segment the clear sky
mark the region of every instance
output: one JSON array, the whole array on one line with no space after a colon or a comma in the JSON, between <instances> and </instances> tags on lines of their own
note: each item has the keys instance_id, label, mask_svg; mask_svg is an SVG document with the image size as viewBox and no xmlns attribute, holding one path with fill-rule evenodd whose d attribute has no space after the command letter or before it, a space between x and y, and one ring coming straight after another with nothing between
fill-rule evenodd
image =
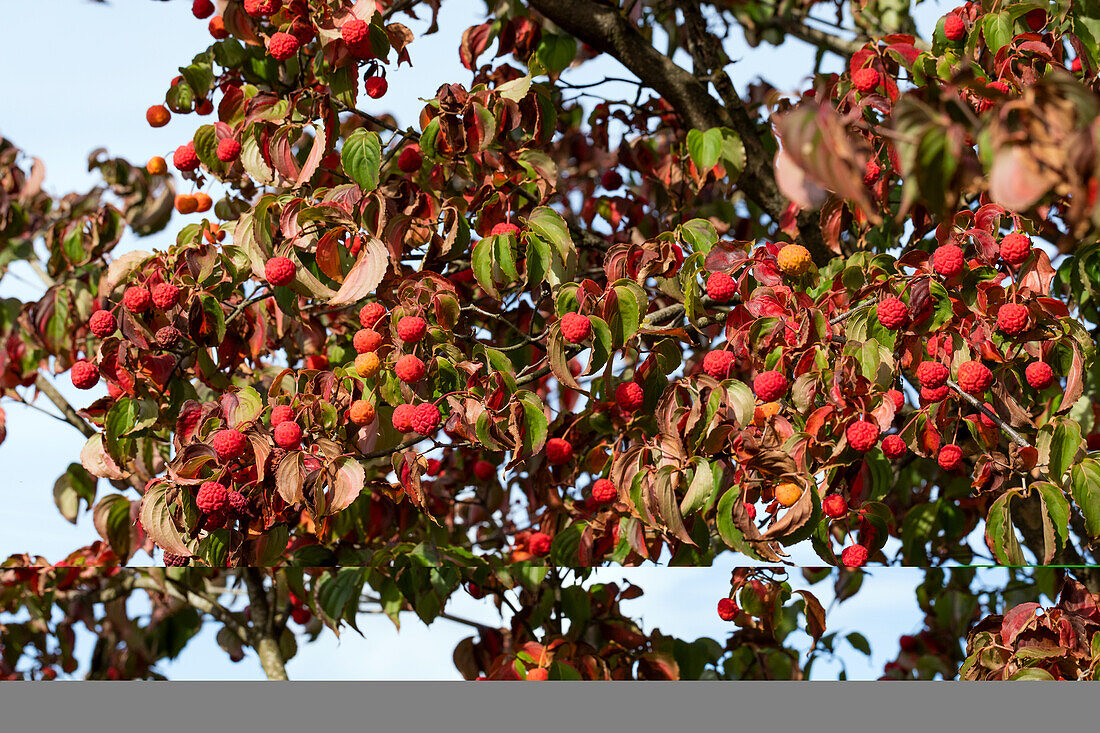
<instances>
[{"instance_id":1,"label":"clear sky","mask_svg":"<svg viewBox=\"0 0 1100 733\"><path fill-rule=\"evenodd\" d=\"M154 130L145 123L145 109L163 101L164 91L180 67L211 42L205 22L192 18L189 1L116 0L108 5L82 0L8 3L4 4L7 34L0 46L0 134L47 164L46 189L55 195L88 188L97 181L87 168L87 154L101 146L136 163L171 152L208 119L176 115L168 126ZM8 436L0 451L0 557L29 551L54 561L97 537L87 513L74 527L59 516L50 488L69 462L78 462L83 439L72 427L5 399ZM364 639L349 631L339 641L327 634L320 643L304 646L288 667L292 678L439 679L459 677L450 658L456 642L468 635L465 627L441 620L429 628L407 613L399 634L384 616L363 619ZM731 562L707 569L609 569L599 572L600 580L631 579L648 592L629 605L646 626L691 639L701 636L723 637L726 627L715 614L716 600L727 592ZM876 678L897 649L898 636L920 627L920 616L912 591L921 574L903 569L877 569L857 598L839 606L828 616L831 627L861 631L872 642L872 659L850 650L843 654L851 678ZM484 17L483 0L448 0L443 3L439 34L417 39L410 48L413 65L390 71L390 93L370 109L395 114L401 123L410 123L443 82L468 82L471 75L458 64L457 49L463 29ZM795 40L778 49L767 46L749 50L736 31L726 50L735 62L730 71L739 90L761 76L784 91L802 89L814 62L809 48ZM215 644L211 628L180 659L164 668L172 679L250 679L263 677L254 656L234 666ZM37 298L42 288L30 269L16 265L0 284L0 297ZM119 250L165 248L188 217L176 216L167 231L140 241L128 234ZM494 621L494 611L489 605L463 597L447 610L477 620ZM952 6L929 1L916 10L921 33L927 38L937 18ZM593 63L574 82L594 81L603 74L628 75L615 61ZM90 403L103 392L79 393L64 375L55 383L76 406ZM835 678L837 666L817 666L814 677ZM827 607L831 598L824 584L813 588ZM794 560L815 564L812 554L798 554ZM426 24L402 19L418 34ZM832 56L825 68L837 70L841 62ZM53 409L43 397L38 404ZM143 554L134 563L148 562Z\"/></svg>"}]
</instances>

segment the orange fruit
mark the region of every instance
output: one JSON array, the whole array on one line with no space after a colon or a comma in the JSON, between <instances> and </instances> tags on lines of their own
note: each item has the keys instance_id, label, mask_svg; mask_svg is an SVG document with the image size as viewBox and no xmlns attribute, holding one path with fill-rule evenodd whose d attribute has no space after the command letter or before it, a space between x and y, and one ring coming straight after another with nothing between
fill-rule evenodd
<instances>
[{"instance_id":1,"label":"orange fruit","mask_svg":"<svg viewBox=\"0 0 1100 733\"><path fill-rule=\"evenodd\" d=\"M778 485L775 490L775 498L783 507L789 507L795 504L802 495L802 488L796 484L787 482Z\"/></svg>"}]
</instances>

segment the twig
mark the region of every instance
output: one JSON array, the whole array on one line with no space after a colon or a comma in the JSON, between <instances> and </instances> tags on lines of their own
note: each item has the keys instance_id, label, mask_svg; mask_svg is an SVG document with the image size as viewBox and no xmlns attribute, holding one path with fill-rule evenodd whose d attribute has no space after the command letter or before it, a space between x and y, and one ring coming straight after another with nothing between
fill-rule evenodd
<instances>
[{"instance_id":1,"label":"twig","mask_svg":"<svg viewBox=\"0 0 1100 733\"><path fill-rule=\"evenodd\" d=\"M64 415L64 420L81 432L87 438L93 437L97 431L80 416L72 406L44 376L38 374L34 386L49 399Z\"/></svg>"},{"instance_id":2,"label":"twig","mask_svg":"<svg viewBox=\"0 0 1100 733\"><path fill-rule=\"evenodd\" d=\"M1006 423L998 416L992 412L974 397L961 389L957 383L948 378L946 384L972 406L995 423L1005 434L1009 436L1016 445L1023 448L1029 448L1033 447L1023 436Z\"/></svg>"}]
</instances>

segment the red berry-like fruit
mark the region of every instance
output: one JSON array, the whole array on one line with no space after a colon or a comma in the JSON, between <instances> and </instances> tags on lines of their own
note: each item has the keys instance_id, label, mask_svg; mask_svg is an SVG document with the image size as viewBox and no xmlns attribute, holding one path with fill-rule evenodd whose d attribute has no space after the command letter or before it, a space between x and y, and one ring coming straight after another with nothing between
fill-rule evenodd
<instances>
[{"instance_id":1,"label":"red berry-like fruit","mask_svg":"<svg viewBox=\"0 0 1100 733\"><path fill-rule=\"evenodd\" d=\"M81 360L74 363L71 369L71 377L72 383L77 389L86 390L90 389L96 386L100 378L100 373L98 367L93 363L86 360Z\"/></svg>"},{"instance_id":2,"label":"red berry-like fruit","mask_svg":"<svg viewBox=\"0 0 1100 733\"><path fill-rule=\"evenodd\" d=\"M753 382L753 391L758 398L765 402L773 402L779 400L787 393L789 385L787 378L780 372L772 370L763 372L756 376Z\"/></svg>"},{"instance_id":3,"label":"red berry-like fruit","mask_svg":"<svg viewBox=\"0 0 1100 733\"><path fill-rule=\"evenodd\" d=\"M528 541L528 549L531 554L537 556L544 556L550 551L552 540L550 536L542 532L535 532L530 537Z\"/></svg>"},{"instance_id":4,"label":"red berry-like fruit","mask_svg":"<svg viewBox=\"0 0 1100 733\"><path fill-rule=\"evenodd\" d=\"M249 499L243 494L236 490L229 490L227 493L228 507L231 512L239 515L247 512L249 505Z\"/></svg>"},{"instance_id":5,"label":"red berry-like fruit","mask_svg":"<svg viewBox=\"0 0 1100 733\"><path fill-rule=\"evenodd\" d=\"M881 176L883 169L874 159L868 161L865 167L865 171L863 180L866 186L870 186L877 182Z\"/></svg>"},{"instance_id":6,"label":"red berry-like fruit","mask_svg":"<svg viewBox=\"0 0 1100 733\"><path fill-rule=\"evenodd\" d=\"M991 385L993 381L993 372L980 361L971 360L960 365L957 376L957 382L960 388L968 394L975 395L985 392Z\"/></svg>"},{"instance_id":7,"label":"red berry-like fruit","mask_svg":"<svg viewBox=\"0 0 1100 733\"><path fill-rule=\"evenodd\" d=\"M104 338L109 336L114 333L117 327L117 322L113 314L106 310L97 310L91 317L88 322L89 329L97 337Z\"/></svg>"},{"instance_id":8,"label":"red berry-like fruit","mask_svg":"<svg viewBox=\"0 0 1100 733\"><path fill-rule=\"evenodd\" d=\"M983 412L979 411L978 414L978 418L984 427L991 429L997 427L995 422ZM995 414L994 406L987 402L983 405L990 414Z\"/></svg>"},{"instance_id":9,"label":"red berry-like fruit","mask_svg":"<svg viewBox=\"0 0 1100 733\"><path fill-rule=\"evenodd\" d=\"M249 442L244 434L238 430L230 428L217 431L211 440L211 445L221 461L229 461L242 457Z\"/></svg>"},{"instance_id":10,"label":"red berry-like fruit","mask_svg":"<svg viewBox=\"0 0 1100 733\"><path fill-rule=\"evenodd\" d=\"M618 492L613 483L607 479L602 478L595 481L593 485L591 494L594 501L600 504L607 504L616 500L618 496Z\"/></svg>"},{"instance_id":11,"label":"red berry-like fruit","mask_svg":"<svg viewBox=\"0 0 1100 733\"><path fill-rule=\"evenodd\" d=\"M601 178L601 184L603 188L609 191L613 191L619 189L623 184L623 176L617 171L613 169L604 172Z\"/></svg>"},{"instance_id":12,"label":"red berry-like fruit","mask_svg":"<svg viewBox=\"0 0 1100 733\"><path fill-rule=\"evenodd\" d=\"M880 302L878 306L877 315L878 319L882 326L890 330L896 330L904 326L908 319L908 309L905 303L900 299L896 297L888 297Z\"/></svg>"},{"instance_id":13,"label":"red berry-like fruit","mask_svg":"<svg viewBox=\"0 0 1100 733\"><path fill-rule=\"evenodd\" d=\"M1025 370L1025 376L1030 386L1035 389L1040 390L1045 388L1052 383L1054 375L1052 368L1046 363L1041 361L1037 361L1028 365Z\"/></svg>"},{"instance_id":14,"label":"red berry-like fruit","mask_svg":"<svg viewBox=\"0 0 1100 733\"><path fill-rule=\"evenodd\" d=\"M727 303L735 297L737 288L736 283L727 273L718 272L711 275L708 279L706 285L707 296L718 302Z\"/></svg>"},{"instance_id":15,"label":"red berry-like fruit","mask_svg":"<svg viewBox=\"0 0 1100 733\"><path fill-rule=\"evenodd\" d=\"M414 355L410 354L401 357L395 364L394 369L395 373L401 381L411 384L418 382L426 376L426 368L424 362Z\"/></svg>"},{"instance_id":16,"label":"red berry-like fruit","mask_svg":"<svg viewBox=\"0 0 1100 733\"><path fill-rule=\"evenodd\" d=\"M895 434L886 436L882 442L882 451L888 458L895 459L904 455L907 451L907 447L901 436Z\"/></svg>"},{"instance_id":17,"label":"red berry-like fruit","mask_svg":"<svg viewBox=\"0 0 1100 733\"><path fill-rule=\"evenodd\" d=\"M965 264L965 258L963 250L956 245L948 244L939 247L935 250L931 258L933 269L943 277L950 278L962 272Z\"/></svg>"},{"instance_id":18,"label":"red berry-like fruit","mask_svg":"<svg viewBox=\"0 0 1100 733\"><path fill-rule=\"evenodd\" d=\"M285 60L293 56L297 51L300 45L299 40L292 34L280 31L273 34L268 41L268 52L275 59L280 61Z\"/></svg>"},{"instance_id":19,"label":"red berry-like fruit","mask_svg":"<svg viewBox=\"0 0 1100 733\"><path fill-rule=\"evenodd\" d=\"M360 46L369 42L370 26L366 21L358 18L351 18L340 29L342 40L350 47Z\"/></svg>"},{"instance_id":20,"label":"red berry-like fruit","mask_svg":"<svg viewBox=\"0 0 1100 733\"><path fill-rule=\"evenodd\" d=\"M495 475L496 471L496 467L488 461L480 459L474 463L473 472L476 478L481 481L487 481Z\"/></svg>"},{"instance_id":21,"label":"red berry-like fruit","mask_svg":"<svg viewBox=\"0 0 1100 733\"><path fill-rule=\"evenodd\" d=\"M194 0L192 10L194 16L198 19L204 19L210 17L213 13L215 8L211 0Z\"/></svg>"},{"instance_id":22,"label":"red berry-like fruit","mask_svg":"<svg viewBox=\"0 0 1100 733\"><path fill-rule=\"evenodd\" d=\"M944 385L949 377L949 371L947 367L939 362L931 361L924 361L919 364L916 371L917 378L921 386L929 389L933 389Z\"/></svg>"},{"instance_id":23,"label":"red berry-like fruit","mask_svg":"<svg viewBox=\"0 0 1100 733\"><path fill-rule=\"evenodd\" d=\"M1082 62L1080 57L1075 57L1071 63L1071 70L1075 73L1081 72L1082 68Z\"/></svg>"},{"instance_id":24,"label":"red berry-like fruit","mask_svg":"<svg viewBox=\"0 0 1100 733\"><path fill-rule=\"evenodd\" d=\"M365 90L368 96L374 99L378 99L385 95L388 90L388 81L383 77L377 76L366 78L365 85Z\"/></svg>"},{"instance_id":25,"label":"red berry-like fruit","mask_svg":"<svg viewBox=\"0 0 1100 733\"><path fill-rule=\"evenodd\" d=\"M194 147L193 141L178 147L173 155L173 163L176 168L181 171L195 171L199 166L200 162Z\"/></svg>"},{"instance_id":26,"label":"red berry-like fruit","mask_svg":"<svg viewBox=\"0 0 1100 733\"><path fill-rule=\"evenodd\" d=\"M511 234L517 236L518 236L521 230L519 226L509 222L502 222L495 225L490 232L490 236L495 236Z\"/></svg>"},{"instance_id":27,"label":"red berry-like fruit","mask_svg":"<svg viewBox=\"0 0 1100 733\"><path fill-rule=\"evenodd\" d=\"M282 448L288 450L292 450L297 449L300 445L302 434L302 429L296 422L290 421L285 421L276 426L274 432L274 438L277 445Z\"/></svg>"},{"instance_id":28,"label":"red berry-like fruit","mask_svg":"<svg viewBox=\"0 0 1100 733\"><path fill-rule=\"evenodd\" d=\"M845 433L849 444L854 450L861 452L869 451L878 442L880 430L877 424L871 422L860 420L852 423L848 426Z\"/></svg>"},{"instance_id":29,"label":"red berry-like fruit","mask_svg":"<svg viewBox=\"0 0 1100 733\"><path fill-rule=\"evenodd\" d=\"M1032 245L1030 238L1025 234L1017 232L1013 232L1005 236L1000 245L1000 256L1006 262L1012 265L1018 265L1027 260L1031 253Z\"/></svg>"},{"instance_id":30,"label":"red berry-like fruit","mask_svg":"<svg viewBox=\"0 0 1100 733\"><path fill-rule=\"evenodd\" d=\"M573 446L569 441L561 438L552 438L546 442L545 451L549 464L558 465L566 463L572 459L573 455Z\"/></svg>"},{"instance_id":31,"label":"red berry-like fruit","mask_svg":"<svg viewBox=\"0 0 1100 733\"><path fill-rule=\"evenodd\" d=\"M131 286L124 291L123 304L126 309L133 313L142 313L148 310L152 304L152 298L149 290L140 286Z\"/></svg>"},{"instance_id":32,"label":"red berry-like fruit","mask_svg":"<svg viewBox=\"0 0 1100 733\"><path fill-rule=\"evenodd\" d=\"M590 335L592 327L590 319L577 313L570 312L565 314L561 317L561 332L566 341L573 344L583 343Z\"/></svg>"},{"instance_id":33,"label":"red berry-like fruit","mask_svg":"<svg viewBox=\"0 0 1100 733\"><path fill-rule=\"evenodd\" d=\"M854 569L864 566L868 560L869 554L867 548L861 545L852 545L843 550L841 556L841 562L845 567Z\"/></svg>"},{"instance_id":34,"label":"red berry-like fruit","mask_svg":"<svg viewBox=\"0 0 1100 733\"><path fill-rule=\"evenodd\" d=\"M740 612L736 604L732 599L727 597L719 600L717 606L717 612L719 617L724 621L733 621Z\"/></svg>"},{"instance_id":35,"label":"red berry-like fruit","mask_svg":"<svg viewBox=\"0 0 1100 733\"><path fill-rule=\"evenodd\" d=\"M872 68L862 68L852 74L852 79L854 87L861 93L868 93L874 90L879 85L881 78L880 72Z\"/></svg>"},{"instance_id":36,"label":"red berry-like fruit","mask_svg":"<svg viewBox=\"0 0 1100 733\"><path fill-rule=\"evenodd\" d=\"M549 680L549 669L542 667L537 667L527 671L524 677L525 681L545 681Z\"/></svg>"},{"instance_id":37,"label":"red berry-like fruit","mask_svg":"<svg viewBox=\"0 0 1100 733\"><path fill-rule=\"evenodd\" d=\"M962 39L965 34L965 24L961 17L953 13L950 13L944 17L944 33L946 38L950 41L954 42Z\"/></svg>"},{"instance_id":38,"label":"red berry-like fruit","mask_svg":"<svg viewBox=\"0 0 1100 733\"><path fill-rule=\"evenodd\" d=\"M986 89L988 89L997 91L1003 94L1008 94L1010 91L1010 87L1006 82L998 80L989 84Z\"/></svg>"},{"instance_id":39,"label":"red berry-like fruit","mask_svg":"<svg viewBox=\"0 0 1100 733\"><path fill-rule=\"evenodd\" d=\"M921 388L920 395L923 400L930 403L938 402L947 398L950 393L950 389L946 384L933 388Z\"/></svg>"},{"instance_id":40,"label":"red berry-like fruit","mask_svg":"<svg viewBox=\"0 0 1100 733\"><path fill-rule=\"evenodd\" d=\"M1004 304L998 311L997 316L997 325L999 330L1008 335L1018 335L1026 331L1028 326L1028 310L1025 306L1012 303Z\"/></svg>"},{"instance_id":41,"label":"red berry-like fruit","mask_svg":"<svg viewBox=\"0 0 1100 733\"><path fill-rule=\"evenodd\" d=\"M272 15L279 11L282 6L282 0L244 0L244 6L245 12L252 17L260 17Z\"/></svg>"},{"instance_id":42,"label":"red berry-like fruit","mask_svg":"<svg viewBox=\"0 0 1100 733\"><path fill-rule=\"evenodd\" d=\"M900 411L904 406L905 402L905 398L902 392L895 389L887 390L886 397L892 401L895 407L895 412Z\"/></svg>"},{"instance_id":43,"label":"red berry-like fruit","mask_svg":"<svg viewBox=\"0 0 1100 733\"><path fill-rule=\"evenodd\" d=\"M166 325L156 331L155 338L157 344L164 349L170 349L177 345L182 337L182 332L177 328L171 325Z\"/></svg>"},{"instance_id":44,"label":"red berry-like fruit","mask_svg":"<svg viewBox=\"0 0 1100 733\"><path fill-rule=\"evenodd\" d=\"M223 484L212 481L207 481L202 484L196 496L196 503L200 511L205 514L214 514L223 510L228 506L228 490Z\"/></svg>"},{"instance_id":45,"label":"red berry-like fruit","mask_svg":"<svg viewBox=\"0 0 1100 733\"><path fill-rule=\"evenodd\" d=\"M216 152L216 156L220 161L228 163L235 161L239 156L241 152L241 146L239 142L233 138L223 138L218 144Z\"/></svg>"},{"instance_id":46,"label":"red berry-like fruit","mask_svg":"<svg viewBox=\"0 0 1100 733\"><path fill-rule=\"evenodd\" d=\"M167 125L171 118L169 110L163 105L155 105L148 108L146 115L148 124L152 127L157 128Z\"/></svg>"},{"instance_id":47,"label":"red berry-like fruit","mask_svg":"<svg viewBox=\"0 0 1100 733\"><path fill-rule=\"evenodd\" d=\"M414 432L424 436L434 434L438 429L441 419L441 415L438 408L434 403L426 402L417 406L412 415L412 425Z\"/></svg>"},{"instance_id":48,"label":"red berry-like fruit","mask_svg":"<svg viewBox=\"0 0 1100 733\"><path fill-rule=\"evenodd\" d=\"M952 444L941 446L937 459L939 466L946 471L954 471L961 465L963 453L959 446Z\"/></svg>"},{"instance_id":49,"label":"red berry-like fruit","mask_svg":"<svg viewBox=\"0 0 1100 733\"><path fill-rule=\"evenodd\" d=\"M848 513L848 505L845 499L839 494L830 494L823 499L822 506L823 512L828 518L837 519L843 517Z\"/></svg>"},{"instance_id":50,"label":"red berry-like fruit","mask_svg":"<svg viewBox=\"0 0 1100 733\"><path fill-rule=\"evenodd\" d=\"M423 156L420 147L415 144L411 144L402 149L398 157L397 163L398 169L404 173L412 173L420 170L423 162Z\"/></svg>"},{"instance_id":51,"label":"red berry-like fruit","mask_svg":"<svg viewBox=\"0 0 1100 733\"><path fill-rule=\"evenodd\" d=\"M173 307L177 304L181 292L180 288L168 283L162 283L153 288L151 295L151 299L154 306L161 310L167 310Z\"/></svg>"},{"instance_id":52,"label":"red berry-like fruit","mask_svg":"<svg viewBox=\"0 0 1100 733\"><path fill-rule=\"evenodd\" d=\"M405 343L414 343L418 342L425 336L427 329L427 324L424 319L416 316L405 316L398 321L397 328L398 337Z\"/></svg>"},{"instance_id":53,"label":"red berry-like fruit","mask_svg":"<svg viewBox=\"0 0 1100 733\"><path fill-rule=\"evenodd\" d=\"M633 412L640 408L644 401L644 390L637 382L627 382L621 384L616 387L615 396L618 407L623 411L629 413Z\"/></svg>"},{"instance_id":54,"label":"red berry-like fruit","mask_svg":"<svg viewBox=\"0 0 1100 733\"><path fill-rule=\"evenodd\" d=\"M729 351L711 351L706 354L703 359L703 371L708 375L716 379L725 379L728 375L732 367L735 360L734 354Z\"/></svg>"},{"instance_id":55,"label":"red berry-like fruit","mask_svg":"<svg viewBox=\"0 0 1100 733\"><path fill-rule=\"evenodd\" d=\"M412 422L415 411L415 405L409 404L401 404L394 408L392 415L392 424L395 430L401 433L407 433L412 432L413 428Z\"/></svg>"},{"instance_id":56,"label":"red berry-like fruit","mask_svg":"<svg viewBox=\"0 0 1100 733\"><path fill-rule=\"evenodd\" d=\"M276 286L283 286L288 284L294 280L296 275L296 266L294 262L288 258L279 256L269 259L265 265L265 277L270 284Z\"/></svg>"},{"instance_id":57,"label":"red berry-like fruit","mask_svg":"<svg viewBox=\"0 0 1100 733\"><path fill-rule=\"evenodd\" d=\"M276 427L286 422L294 420L294 411L292 407L288 405L276 405L272 410L270 420L272 426Z\"/></svg>"},{"instance_id":58,"label":"red berry-like fruit","mask_svg":"<svg viewBox=\"0 0 1100 733\"><path fill-rule=\"evenodd\" d=\"M386 312L385 308L379 303L375 302L371 302L364 305L359 312L359 320L361 325L365 328L372 328L377 322Z\"/></svg>"},{"instance_id":59,"label":"red berry-like fruit","mask_svg":"<svg viewBox=\"0 0 1100 733\"><path fill-rule=\"evenodd\" d=\"M353 346L358 354L367 353L376 351L380 346L383 340L382 335L373 329L365 328L356 332L353 338Z\"/></svg>"}]
</instances>

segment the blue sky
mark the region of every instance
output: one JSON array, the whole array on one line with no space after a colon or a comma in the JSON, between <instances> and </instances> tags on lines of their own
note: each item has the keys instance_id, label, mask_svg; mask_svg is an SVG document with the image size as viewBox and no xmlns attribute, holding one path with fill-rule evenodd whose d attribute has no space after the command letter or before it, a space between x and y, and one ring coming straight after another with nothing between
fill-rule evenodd
<instances>
[{"instance_id":1,"label":"blue sky","mask_svg":"<svg viewBox=\"0 0 1100 733\"><path fill-rule=\"evenodd\" d=\"M46 190L56 194L85 189L97 182L85 166L88 153L101 146L136 163L174 150L206 119L177 115L168 126L154 130L145 123L145 109L162 101L166 87L181 66L211 42L204 22L193 19L188 1L117 0L108 5L81 0L52 0L6 5L7 34L0 48L0 61L8 72L0 76L0 134L47 164ZM69 426L6 400L8 437L0 449L0 557L25 551L55 560L97 537L87 514L74 527L59 516L50 488L69 462L77 461L84 439ZM457 679L451 656L455 643L468 634L466 628L440 620L429 629L409 614L399 634L384 616L369 617L362 622L365 639L351 633L304 647L288 668L293 678ZM605 570L598 576L605 581L628 577L648 591L643 598L629 603L647 627L687 637L722 636L726 627L715 615L715 601L727 591L730 562L714 568ZM859 597L839 606L829 618L834 625L866 634L875 652L870 660L855 652L845 654L850 677L875 678L896 652L897 636L919 627L920 614L912 594L920 573L899 569L877 569ZM414 65L390 71L390 92L382 101L363 101L369 110L393 112L401 123L413 122L423 103L444 82L469 81L469 74L456 61L461 31L484 16L483 0L447 0L443 5L439 34L415 40L410 49ZM762 75L783 91L803 88L814 59L807 46L793 40L780 49L764 46L750 50L738 36L726 48L735 63L729 70L740 90ZM235 666L215 645L211 629L179 659L165 668L170 677L190 679L254 679L262 676L254 656ZM0 297L36 298L42 289L30 269L16 265L0 284ZM167 231L141 241L128 235L118 250L165 248L188 217L176 217ZM570 80L579 83L627 73L614 61L600 61ZM927 2L917 9L921 33L927 37L937 18L953 5ZM493 621L493 608L462 598L450 611L479 620ZM102 392L78 393L63 374L56 384L75 406L88 404ZM821 665L814 676L833 677L837 668ZM812 554L798 554L794 560L813 564ZM417 34L426 24L404 20ZM838 69L841 62L833 56L825 68Z\"/></svg>"}]
</instances>

